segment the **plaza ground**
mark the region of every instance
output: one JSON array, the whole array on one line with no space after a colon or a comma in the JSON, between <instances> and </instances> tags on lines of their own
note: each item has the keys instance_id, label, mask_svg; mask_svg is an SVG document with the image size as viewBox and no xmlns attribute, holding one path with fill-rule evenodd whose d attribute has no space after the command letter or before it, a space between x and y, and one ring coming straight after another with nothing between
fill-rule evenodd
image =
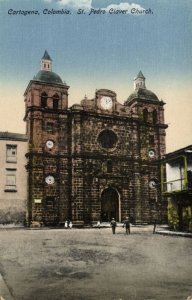
<instances>
[{"instance_id":1,"label":"plaza ground","mask_svg":"<svg viewBox=\"0 0 192 300\"><path fill-rule=\"evenodd\" d=\"M0 229L0 271L4 285L0 294L5 300L13 299L20 300L93 300L185 300L192 295L192 239L188 238L153 234L153 226L131 227L131 235L126 236L123 227L118 227L116 234L112 235L110 228L94 229L46 229L40 230L18 229ZM10 295L6 294L5 287L9 290Z\"/></svg>"}]
</instances>

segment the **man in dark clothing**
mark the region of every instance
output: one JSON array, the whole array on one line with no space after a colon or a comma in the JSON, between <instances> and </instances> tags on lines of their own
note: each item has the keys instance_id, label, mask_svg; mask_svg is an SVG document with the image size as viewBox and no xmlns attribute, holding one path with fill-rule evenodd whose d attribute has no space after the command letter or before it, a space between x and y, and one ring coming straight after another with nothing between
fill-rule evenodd
<instances>
[{"instance_id":1,"label":"man in dark clothing","mask_svg":"<svg viewBox=\"0 0 192 300\"><path fill-rule=\"evenodd\" d=\"M126 231L126 234L130 234L130 222L128 217L127 216L124 222L123 227L125 227Z\"/></svg>"},{"instance_id":2,"label":"man in dark clothing","mask_svg":"<svg viewBox=\"0 0 192 300\"><path fill-rule=\"evenodd\" d=\"M112 233L115 234L115 230L117 225L115 220L113 217L112 220L110 224L111 224L112 229Z\"/></svg>"}]
</instances>

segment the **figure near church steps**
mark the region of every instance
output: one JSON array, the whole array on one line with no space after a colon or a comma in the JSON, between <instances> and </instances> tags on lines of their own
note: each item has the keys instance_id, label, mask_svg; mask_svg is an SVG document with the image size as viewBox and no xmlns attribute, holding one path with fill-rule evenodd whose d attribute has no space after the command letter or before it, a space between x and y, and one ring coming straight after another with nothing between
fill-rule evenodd
<instances>
[{"instance_id":1,"label":"figure near church steps","mask_svg":"<svg viewBox=\"0 0 192 300\"><path fill-rule=\"evenodd\" d=\"M130 234L130 222L128 217L127 216L123 224L123 228L125 228L125 230L126 234Z\"/></svg>"},{"instance_id":2,"label":"figure near church steps","mask_svg":"<svg viewBox=\"0 0 192 300\"><path fill-rule=\"evenodd\" d=\"M113 217L110 224L112 228L112 233L115 234L116 226L117 226L116 222L114 218Z\"/></svg>"}]
</instances>

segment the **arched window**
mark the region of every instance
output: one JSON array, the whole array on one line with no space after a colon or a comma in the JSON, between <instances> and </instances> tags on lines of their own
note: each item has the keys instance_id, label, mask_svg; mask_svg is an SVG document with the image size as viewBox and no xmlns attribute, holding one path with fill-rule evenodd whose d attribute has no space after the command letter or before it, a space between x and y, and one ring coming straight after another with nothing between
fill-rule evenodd
<instances>
[{"instance_id":1,"label":"arched window","mask_svg":"<svg viewBox=\"0 0 192 300\"><path fill-rule=\"evenodd\" d=\"M154 125L157 124L157 120L158 122L157 117L157 111L155 109L153 112L153 123Z\"/></svg>"},{"instance_id":2,"label":"arched window","mask_svg":"<svg viewBox=\"0 0 192 300\"><path fill-rule=\"evenodd\" d=\"M44 108L47 106L47 95L45 92L41 94L41 107Z\"/></svg>"},{"instance_id":3,"label":"arched window","mask_svg":"<svg viewBox=\"0 0 192 300\"><path fill-rule=\"evenodd\" d=\"M146 124L148 121L148 110L145 108L143 111L143 119Z\"/></svg>"},{"instance_id":4,"label":"arched window","mask_svg":"<svg viewBox=\"0 0 192 300\"><path fill-rule=\"evenodd\" d=\"M53 97L53 109L58 109L59 99L59 97L56 93Z\"/></svg>"},{"instance_id":5,"label":"arched window","mask_svg":"<svg viewBox=\"0 0 192 300\"><path fill-rule=\"evenodd\" d=\"M113 165L111 160L108 160L107 163L107 173L112 173L113 171Z\"/></svg>"},{"instance_id":6,"label":"arched window","mask_svg":"<svg viewBox=\"0 0 192 300\"><path fill-rule=\"evenodd\" d=\"M149 137L149 143L150 145L154 145L155 140L154 135L150 134Z\"/></svg>"}]
</instances>

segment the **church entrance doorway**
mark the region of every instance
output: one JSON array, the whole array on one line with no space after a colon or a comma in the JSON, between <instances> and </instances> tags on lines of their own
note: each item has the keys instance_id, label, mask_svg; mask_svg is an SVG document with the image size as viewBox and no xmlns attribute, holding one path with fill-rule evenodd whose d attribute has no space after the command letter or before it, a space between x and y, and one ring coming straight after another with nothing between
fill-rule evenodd
<instances>
[{"instance_id":1,"label":"church entrance doorway","mask_svg":"<svg viewBox=\"0 0 192 300\"><path fill-rule=\"evenodd\" d=\"M101 222L110 222L112 218L115 218L116 221L119 221L119 196L118 192L114 189L110 187L104 190L101 195Z\"/></svg>"}]
</instances>

